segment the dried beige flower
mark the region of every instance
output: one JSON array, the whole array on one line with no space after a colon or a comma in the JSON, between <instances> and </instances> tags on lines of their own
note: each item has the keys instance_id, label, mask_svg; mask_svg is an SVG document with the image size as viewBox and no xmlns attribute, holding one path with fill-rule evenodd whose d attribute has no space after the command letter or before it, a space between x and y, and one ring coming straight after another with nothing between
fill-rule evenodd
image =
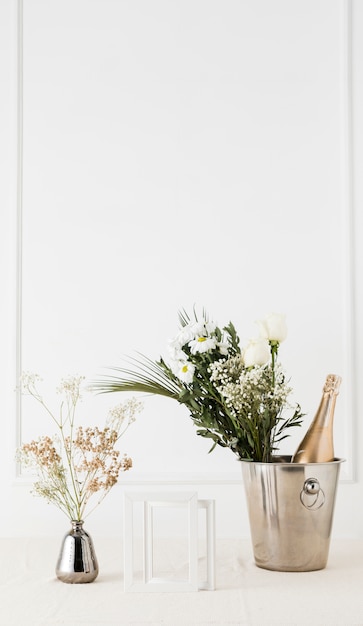
<instances>
[{"instance_id":1,"label":"dried beige flower","mask_svg":"<svg viewBox=\"0 0 363 626\"><path fill-rule=\"evenodd\" d=\"M142 404L134 399L129 400L110 410L109 415L104 428L75 426L75 408L81 398L80 387L85 377L80 376L63 379L58 390L63 397L59 418L49 410L37 389L37 383L42 379L37 375L27 373L22 376L22 389L33 396L46 410L58 427L59 435L52 438L46 434L28 443L24 443L17 452L19 461L36 470L39 480L34 483L33 492L59 507L71 519L81 520L86 518L85 512L93 495L99 493L98 499L91 510L97 506L117 482L121 473L132 468L132 459L125 454L120 460L120 451L114 448L127 428L135 419L136 414L142 410ZM68 408L72 406L72 411L62 412L63 402Z\"/></svg>"}]
</instances>

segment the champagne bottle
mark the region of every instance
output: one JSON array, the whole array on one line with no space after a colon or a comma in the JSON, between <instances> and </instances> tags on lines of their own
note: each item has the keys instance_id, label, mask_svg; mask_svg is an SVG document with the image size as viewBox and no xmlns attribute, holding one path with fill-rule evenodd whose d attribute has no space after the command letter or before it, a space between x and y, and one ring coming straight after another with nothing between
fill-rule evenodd
<instances>
[{"instance_id":1,"label":"champagne bottle","mask_svg":"<svg viewBox=\"0 0 363 626\"><path fill-rule=\"evenodd\" d=\"M307 432L298 447L291 460L292 463L301 463L328 462L334 460L333 424L336 401L341 381L341 377L329 373L326 379L323 389L322 397L316 414Z\"/></svg>"}]
</instances>

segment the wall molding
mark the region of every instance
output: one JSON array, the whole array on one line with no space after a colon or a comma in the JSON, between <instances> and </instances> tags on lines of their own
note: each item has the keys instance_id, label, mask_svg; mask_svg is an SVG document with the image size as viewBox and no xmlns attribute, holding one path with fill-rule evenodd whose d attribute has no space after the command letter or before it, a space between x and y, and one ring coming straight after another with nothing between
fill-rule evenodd
<instances>
[{"instance_id":1,"label":"wall molding","mask_svg":"<svg viewBox=\"0 0 363 626\"><path fill-rule=\"evenodd\" d=\"M354 442L354 434L356 427L357 412L356 407L356 386L357 382L355 378L356 365L355 344L355 268L354 229L353 180L353 131L352 106L352 0L340 0L340 104L341 186L342 240L345 269L345 291L342 299L344 327L343 332L346 347L344 369L346 376L344 383L347 390L345 408L350 426L350 431L347 435L346 452L347 461L343 465L341 471L343 480L350 482L356 482L357 469L356 465L357 453Z\"/></svg>"},{"instance_id":2,"label":"wall molding","mask_svg":"<svg viewBox=\"0 0 363 626\"><path fill-rule=\"evenodd\" d=\"M17 282L16 289L16 340L15 350L16 354L15 367L15 379L18 385L22 371L22 270L22 255L23 197L23 100L24 96L23 91L23 73L24 69L23 48L23 0L17 0L17 178L16 201L16 215L17 219L16 230L16 278ZM16 397L16 447L20 446L22 439L22 415L21 392L17 386ZM21 477L21 467L19 462L16 462L16 476Z\"/></svg>"},{"instance_id":3,"label":"wall molding","mask_svg":"<svg viewBox=\"0 0 363 626\"><path fill-rule=\"evenodd\" d=\"M357 454L354 435L356 428L356 395L355 364L356 360L355 349L355 307L354 288L355 270L353 185L352 128L352 0L338 0L340 12L340 106L341 186L342 240L344 260L345 291L342 295L343 321L342 336L346 347L344 369L346 376L345 383L347 390L345 409L350 430L347 434L346 447L346 460L341 469L341 482L356 482L357 469L356 464ZM23 116L24 108L23 75L24 70L23 49L23 0L17 0L17 208L17 281L16 324L16 378L18 382L22 369L22 293L23 193ZM179 484L239 484L243 481L228 473L211 475L199 473L192 478L190 474L179 473L171 478L168 472L167 477L157 476L136 476L123 481L123 485L156 484L162 485ZM21 393L17 390L16 445L20 445L22 438L22 412ZM32 480L22 473L20 465L16 470L16 484L28 484Z\"/></svg>"}]
</instances>

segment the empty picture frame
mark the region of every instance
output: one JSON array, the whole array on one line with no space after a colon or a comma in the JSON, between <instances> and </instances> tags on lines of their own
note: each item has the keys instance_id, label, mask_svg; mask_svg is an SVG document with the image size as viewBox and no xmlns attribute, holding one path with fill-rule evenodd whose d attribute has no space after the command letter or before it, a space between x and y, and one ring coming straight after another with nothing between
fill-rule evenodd
<instances>
[{"instance_id":1,"label":"empty picture frame","mask_svg":"<svg viewBox=\"0 0 363 626\"><path fill-rule=\"evenodd\" d=\"M215 582L215 569L214 565L215 555L215 539L214 500L203 500L197 501L197 492L139 492L131 493L127 491L124 495L124 590L138 592L166 592L195 591L199 589L214 590ZM188 560L188 575L179 580L174 580L167 577L158 577L154 575L154 512L161 507L180 507L185 510L187 518ZM134 553L134 506L137 501L142 504L142 543L143 565L142 580L136 580L135 574ZM198 508L206 511L207 579L198 583Z\"/></svg>"}]
</instances>

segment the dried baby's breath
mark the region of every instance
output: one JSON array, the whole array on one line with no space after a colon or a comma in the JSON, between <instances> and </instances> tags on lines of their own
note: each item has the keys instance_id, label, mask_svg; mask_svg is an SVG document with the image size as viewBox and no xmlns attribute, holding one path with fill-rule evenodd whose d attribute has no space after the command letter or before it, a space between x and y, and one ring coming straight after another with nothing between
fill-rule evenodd
<instances>
[{"instance_id":1,"label":"dried baby's breath","mask_svg":"<svg viewBox=\"0 0 363 626\"><path fill-rule=\"evenodd\" d=\"M42 497L59 508L71 519L78 520L85 519L90 511L85 514L92 496L98 493L98 498L91 510L97 506L118 481L120 473L127 471L132 467L132 459L125 453L122 457L120 451L114 447L127 428L136 418L136 414L142 410L142 404L134 399L129 400L110 410L104 428L75 426L75 409L81 398L80 388L85 377L79 376L63 379L57 390L63 397L59 416L50 411L44 402L37 388L37 383L42 379L37 375L25 373L21 380L23 390L33 396L46 410L57 426L58 434L52 437L45 435L22 445L18 451L18 460L36 471L38 479L33 486L33 493ZM73 411L63 412L63 402L73 407Z\"/></svg>"}]
</instances>

